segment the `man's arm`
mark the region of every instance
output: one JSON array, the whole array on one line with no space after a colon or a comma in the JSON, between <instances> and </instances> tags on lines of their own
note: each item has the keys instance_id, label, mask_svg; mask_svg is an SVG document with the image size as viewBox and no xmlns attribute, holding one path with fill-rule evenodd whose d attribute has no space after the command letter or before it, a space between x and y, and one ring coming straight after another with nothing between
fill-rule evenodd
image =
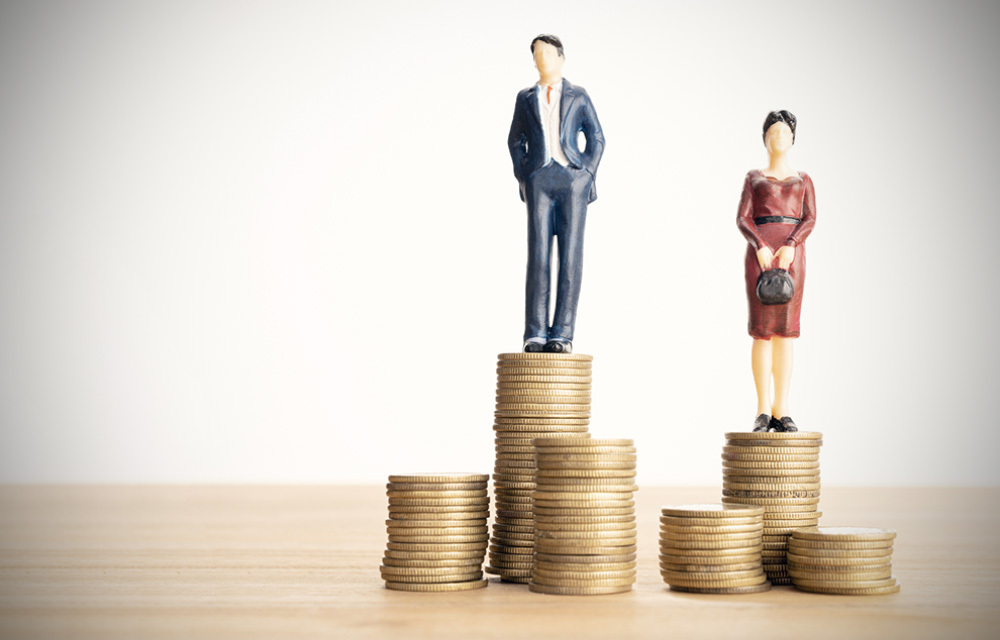
<instances>
[{"instance_id":1,"label":"man's arm","mask_svg":"<svg viewBox=\"0 0 1000 640\"><path fill-rule=\"evenodd\" d=\"M583 90L583 105L584 111L581 121L581 126L586 142L586 147L582 157L583 165L592 175L596 174L605 146L605 141L602 129L593 105L588 94Z\"/></svg>"},{"instance_id":2,"label":"man's arm","mask_svg":"<svg viewBox=\"0 0 1000 640\"><path fill-rule=\"evenodd\" d=\"M508 138L508 146L513 165L514 174L520 184L525 178L523 171L524 161L527 155L527 138L521 105L521 96L519 94L516 100L514 114Z\"/></svg>"}]
</instances>

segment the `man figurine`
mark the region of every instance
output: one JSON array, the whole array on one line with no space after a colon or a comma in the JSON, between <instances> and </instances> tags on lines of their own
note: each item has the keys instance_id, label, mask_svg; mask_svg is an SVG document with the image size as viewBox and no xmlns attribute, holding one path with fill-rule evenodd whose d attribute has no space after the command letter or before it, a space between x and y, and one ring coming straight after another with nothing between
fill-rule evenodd
<instances>
[{"instance_id":1,"label":"man figurine","mask_svg":"<svg viewBox=\"0 0 1000 640\"><path fill-rule=\"evenodd\" d=\"M538 83L518 93L508 141L515 176L519 182L521 199L528 205L528 248L524 352L572 353L572 342L582 277L583 242L587 205L596 199L595 176L605 144L601 127L589 96L582 87L575 86L561 76L564 59L563 45L557 36L543 34L533 38L531 49L539 75ZM558 239L559 263L555 311L551 327L549 323L550 266L554 236ZM578 137L582 131L586 142L583 152L579 148Z\"/></svg>"}]
</instances>

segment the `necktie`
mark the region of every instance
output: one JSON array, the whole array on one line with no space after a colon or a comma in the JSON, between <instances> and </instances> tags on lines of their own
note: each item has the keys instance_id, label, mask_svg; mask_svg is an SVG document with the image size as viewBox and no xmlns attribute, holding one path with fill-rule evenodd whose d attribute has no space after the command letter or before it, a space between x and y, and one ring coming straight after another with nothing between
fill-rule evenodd
<instances>
[{"instance_id":1,"label":"necktie","mask_svg":"<svg viewBox=\"0 0 1000 640\"><path fill-rule=\"evenodd\" d=\"M551 104L551 96L552 88L553 88L550 84L547 88L547 103Z\"/></svg>"}]
</instances>

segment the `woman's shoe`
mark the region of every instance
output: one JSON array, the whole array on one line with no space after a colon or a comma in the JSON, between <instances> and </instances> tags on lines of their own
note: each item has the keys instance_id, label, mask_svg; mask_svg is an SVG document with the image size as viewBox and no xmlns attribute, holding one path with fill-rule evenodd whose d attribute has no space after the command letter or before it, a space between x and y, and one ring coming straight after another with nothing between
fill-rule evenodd
<instances>
[{"instance_id":1,"label":"woman's shoe","mask_svg":"<svg viewBox=\"0 0 1000 640\"><path fill-rule=\"evenodd\" d=\"M780 419L779 423L781 426L780 431L785 432L796 432L798 431L797 427L792 418L788 416L785 416Z\"/></svg>"},{"instance_id":2,"label":"woman's shoe","mask_svg":"<svg viewBox=\"0 0 1000 640\"><path fill-rule=\"evenodd\" d=\"M784 431L782 423L777 418L771 417L768 430L772 432L780 432Z\"/></svg>"},{"instance_id":3,"label":"woman's shoe","mask_svg":"<svg viewBox=\"0 0 1000 640\"><path fill-rule=\"evenodd\" d=\"M761 413L755 420L753 424L753 432L768 432L772 418L769 415Z\"/></svg>"}]
</instances>

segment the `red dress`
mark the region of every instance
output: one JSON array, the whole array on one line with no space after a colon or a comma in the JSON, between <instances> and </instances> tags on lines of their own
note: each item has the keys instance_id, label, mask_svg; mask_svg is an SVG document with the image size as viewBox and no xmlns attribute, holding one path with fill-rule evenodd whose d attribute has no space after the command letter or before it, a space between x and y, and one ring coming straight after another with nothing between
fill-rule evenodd
<instances>
[{"instance_id":1,"label":"red dress","mask_svg":"<svg viewBox=\"0 0 1000 640\"><path fill-rule=\"evenodd\" d=\"M786 337L798 337L800 332L799 319L803 295L806 263L804 242L815 225L815 199L813 183L808 175L802 172L785 180L770 178L757 169L747 172L738 212L737 225L748 243L745 259L745 280L749 311L748 331L755 338L768 339L773 336ZM775 253L783 244L795 247L795 257L788 270L795 287L794 297L786 304L765 306L756 297L756 284L761 271L756 255L757 251L766 244ZM776 268L778 262L775 258L771 268Z\"/></svg>"}]
</instances>

